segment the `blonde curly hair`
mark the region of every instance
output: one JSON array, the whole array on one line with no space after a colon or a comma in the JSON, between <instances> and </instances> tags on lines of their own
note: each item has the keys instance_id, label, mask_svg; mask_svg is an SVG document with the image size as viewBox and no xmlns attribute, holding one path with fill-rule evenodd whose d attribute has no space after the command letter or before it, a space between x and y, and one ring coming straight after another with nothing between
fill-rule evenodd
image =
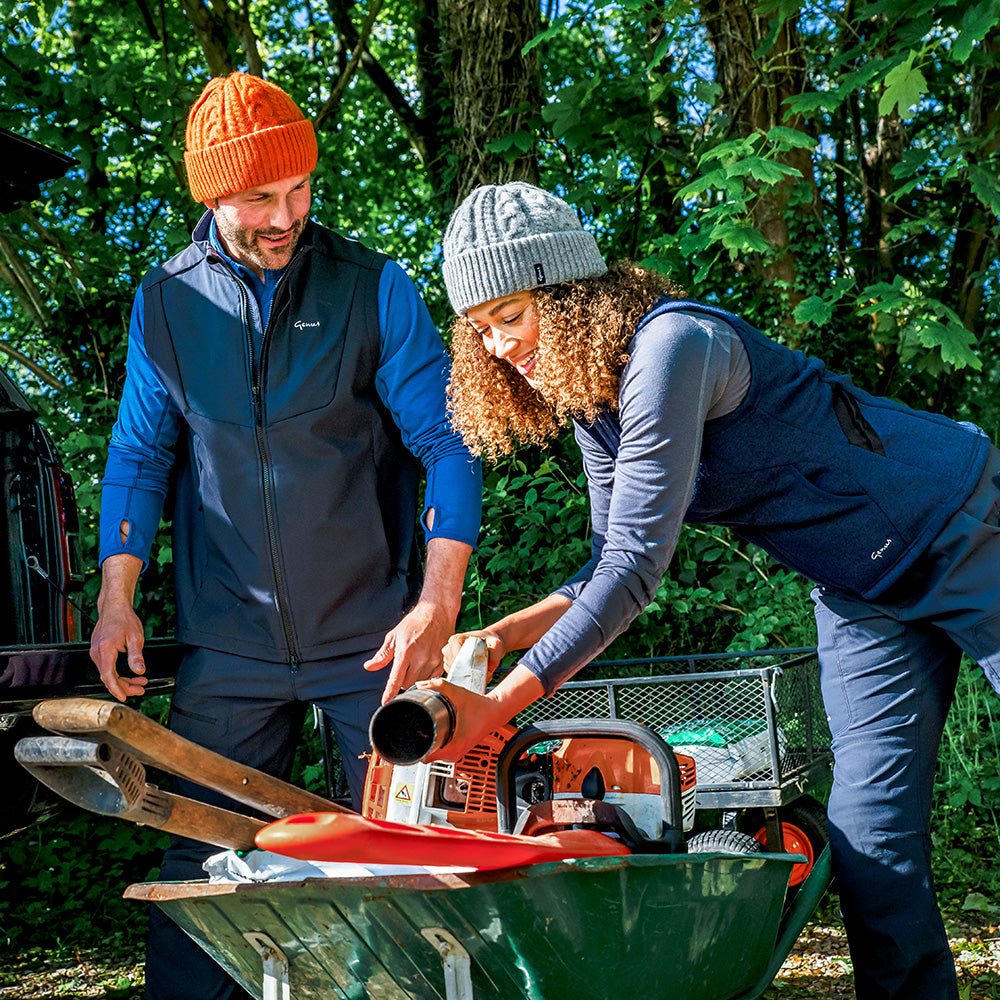
<instances>
[{"instance_id":1,"label":"blonde curly hair","mask_svg":"<svg viewBox=\"0 0 1000 1000\"><path fill-rule=\"evenodd\" d=\"M663 275L623 260L599 276L536 289L531 293L538 318L539 335L533 379L541 388L535 389L507 362L496 358L485 349L482 338L465 316L457 316L452 325L452 367L448 390L448 407L452 422L472 452L493 460L513 452L518 445L543 444L556 435L572 416L593 421L600 410L617 410L621 371L629 359L627 347L641 318L663 297L682 298L687 294Z\"/></svg>"}]
</instances>

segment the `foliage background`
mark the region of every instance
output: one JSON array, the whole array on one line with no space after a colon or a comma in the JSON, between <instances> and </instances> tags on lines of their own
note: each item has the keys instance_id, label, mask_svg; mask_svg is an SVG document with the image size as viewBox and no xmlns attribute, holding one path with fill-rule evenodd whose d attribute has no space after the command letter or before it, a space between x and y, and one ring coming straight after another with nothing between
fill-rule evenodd
<instances>
[{"instance_id":1,"label":"foliage background","mask_svg":"<svg viewBox=\"0 0 1000 1000\"><path fill-rule=\"evenodd\" d=\"M120 5L90 0L3 0L1 126L74 156L80 165L45 187L41 198L0 221L0 356L34 398L77 483L84 524L84 550L95 563L99 481L122 382L130 302L142 273L184 245L200 211L185 192L182 159L185 112L210 76L241 68L263 73L289 91L318 126L321 157L314 180L316 218L398 258L416 281L443 331L449 315L440 278L440 235L457 200L475 184L523 178L556 190L577 208L609 260L628 256L665 271L699 298L731 308L779 339L820 356L866 389L980 424L996 442L1000 426L997 264L1000 0L966 4L951 0L663 0L535 0L142 0ZM806 582L718 528L691 528L682 537L673 567L646 613L606 654L617 657L805 645L815 641ZM488 471L483 536L470 573L461 624L474 627L542 595L575 571L587 552L587 502L574 444L568 435L545 454L527 450ZM1000 761L994 703L971 674L950 722L938 785L939 876L959 896L987 875L968 860L997 853ZM171 630L170 537L164 533L142 582L141 612L151 635ZM10 878L0 890L1 941L22 942L39 914L12 910ZM16 874L42 898L61 877L44 884L45 841L29 838L4 853L43 866L38 875ZM86 582L85 601L90 612L99 584L96 569Z\"/></svg>"}]
</instances>

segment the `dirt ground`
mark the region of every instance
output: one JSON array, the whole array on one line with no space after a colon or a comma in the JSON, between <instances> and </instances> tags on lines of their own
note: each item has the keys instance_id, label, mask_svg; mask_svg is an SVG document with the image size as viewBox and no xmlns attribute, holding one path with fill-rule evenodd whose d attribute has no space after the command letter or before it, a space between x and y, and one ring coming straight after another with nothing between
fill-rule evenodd
<instances>
[{"instance_id":1,"label":"dirt ground","mask_svg":"<svg viewBox=\"0 0 1000 1000\"><path fill-rule=\"evenodd\" d=\"M103 998L107 1000L144 1000L142 956L106 957L95 951L76 954L70 961L52 962L39 955L4 956L0 965L0 1000L74 1000L78 998ZM764 1000L853 1000L853 978L842 928L815 921L807 926L775 981L764 996ZM1000 1000L1000 929L996 915L973 913L949 924L949 933L959 972L961 1000Z\"/></svg>"},{"instance_id":2,"label":"dirt ground","mask_svg":"<svg viewBox=\"0 0 1000 1000\"><path fill-rule=\"evenodd\" d=\"M843 927L811 922L800 936L774 983L764 995L763 1000L791 1000L799 998L814 1000L854 1000L853 976ZM957 967L961 1000L1000 1000L1000 929L997 915L972 913L948 924L949 938Z\"/></svg>"}]
</instances>

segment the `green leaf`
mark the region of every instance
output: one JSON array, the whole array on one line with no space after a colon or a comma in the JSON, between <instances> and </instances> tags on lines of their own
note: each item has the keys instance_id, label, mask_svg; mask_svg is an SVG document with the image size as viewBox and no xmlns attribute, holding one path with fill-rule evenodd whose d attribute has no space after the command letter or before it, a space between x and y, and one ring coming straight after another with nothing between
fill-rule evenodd
<instances>
[{"instance_id":1,"label":"green leaf","mask_svg":"<svg viewBox=\"0 0 1000 1000\"><path fill-rule=\"evenodd\" d=\"M714 106L723 93L722 85L699 78L695 82L693 88L693 92L696 99L710 106Z\"/></svg>"},{"instance_id":2,"label":"green leaf","mask_svg":"<svg viewBox=\"0 0 1000 1000\"><path fill-rule=\"evenodd\" d=\"M817 139L799 130L784 126L775 126L768 131L766 137L768 141L777 144L781 150L796 148L810 149L816 147Z\"/></svg>"},{"instance_id":3,"label":"green leaf","mask_svg":"<svg viewBox=\"0 0 1000 1000\"><path fill-rule=\"evenodd\" d=\"M979 892L970 892L966 896L962 904L962 910L986 913L995 912L997 907L990 904L989 899L983 894Z\"/></svg>"},{"instance_id":4,"label":"green leaf","mask_svg":"<svg viewBox=\"0 0 1000 1000\"><path fill-rule=\"evenodd\" d=\"M574 126L578 125L581 119L581 105L575 101L554 100L541 109L542 119L551 125L553 134L558 139L563 138Z\"/></svg>"},{"instance_id":5,"label":"green leaf","mask_svg":"<svg viewBox=\"0 0 1000 1000\"><path fill-rule=\"evenodd\" d=\"M818 111L831 111L838 107L845 98L836 91L812 91L794 95L784 99L783 104L793 114L798 114L808 118Z\"/></svg>"},{"instance_id":6,"label":"green leaf","mask_svg":"<svg viewBox=\"0 0 1000 1000\"><path fill-rule=\"evenodd\" d=\"M892 63L891 59L879 59L864 62L859 69L845 75L842 79L837 89L838 97L845 98L853 92L859 91L866 87L891 67Z\"/></svg>"},{"instance_id":7,"label":"green leaf","mask_svg":"<svg viewBox=\"0 0 1000 1000\"><path fill-rule=\"evenodd\" d=\"M988 170L977 164L971 164L968 169L970 187L973 193L990 211L995 217L1000 218L1000 182L996 170Z\"/></svg>"},{"instance_id":8,"label":"green leaf","mask_svg":"<svg viewBox=\"0 0 1000 1000\"><path fill-rule=\"evenodd\" d=\"M492 140L486 144L487 151L497 154L503 154L512 148L513 144L513 135L506 135Z\"/></svg>"},{"instance_id":9,"label":"green leaf","mask_svg":"<svg viewBox=\"0 0 1000 1000\"><path fill-rule=\"evenodd\" d=\"M1000 3L994 2L970 3L962 19L962 27L952 47L952 53L959 62L964 63L968 62L974 48L1000 21Z\"/></svg>"},{"instance_id":10,"label":"green leaf","mask_svg":"<svg viewBox=\"0 0 1000 1000\"><path fill-rule=\"evenodd\" d=\"M797 305L793 313L793 318L796 323L821 325L827 322L831 317L833 312L832 305L821 296L813 295L804 300Z\"/></svg>"},{"instance_id":11,"label":"green leaf","mask_svg":"<svg viewBox=\"0 0 1000 1000\"><path fill-rule=\"evenodd\" d=\"M917 54L912 51L906 61L897 65L890 70L885 79L885 89L879 101L878 112L881 117L889 116L897 107L901 116L910 111L919 101L928 88L927 82L922 72L912 65Z\"/></svg>"},{"instance_id":12,"label":"green leaf","mask_svg":"<svg viewBox=\"0 0 1000 1000\"><path fill-rule=\"evenodd\" d=\"M775 185L788 178L801 178L803 174L797 169L771 160L767 160L759 157L752 157L745 160L749 174L755 179L769 185Z\"/></svg>"},{"instance_id":13,"label":"green leaf","mask_svg":"<svg viewBox=\"0 0 1000 1000\"><path fill-rule=\"evenodd\" d=\"M553 20L548 27L526 43L522 48L521 54L526 55L539 45L551 40L559 38L563 33L567 23L570 19L569 15L563 15Z\"/></svg>"},{"instance_id":14,"label":"green leaf","mask_svg":"<svg viewBox=\"0 0 1000 1000\"><path fill-rule=\"evenodd\" d=\"M982 369L982 361L974 351L973 346L977 342L975 336L957 321L950 319L943 323L936 320L924 320L912 324L907 328L913 331L919 343L928 348L939 348L942 360L959 368L969 367L977 371Z\"/></svg>"},{"instance_id":15,"label":"green leaf","mask_svg":"<svg viewBox=\"0 0 1000 1000\"><path fill-rule=\"evenodd\" d=\"M678 192L678 198L682 200L716 187L724 186L728 176L727 171L720 168L701 175Z\"/></svg>"},{"instance_id":16,"label":"green leaf","mask_svg":"<svg viewBox=\"0 0 1000 1000\"><path fill-rule=\"evenodd\" d=\"M732 255L742 252L753 252L766 253L770 251L770 246L766 239L752 226L735 222L722 222L712 228L712 238L719 241Z\"/></svg>"}]
</instances>

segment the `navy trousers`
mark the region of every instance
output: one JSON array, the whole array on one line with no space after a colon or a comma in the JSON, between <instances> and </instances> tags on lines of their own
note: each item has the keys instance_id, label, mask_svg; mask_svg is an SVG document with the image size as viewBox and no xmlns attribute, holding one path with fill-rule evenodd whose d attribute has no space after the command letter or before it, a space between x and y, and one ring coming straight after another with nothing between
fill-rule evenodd
<instances>
[{"instance_id":1,"label":"navy trousers","mask_svg":"<svg viewBox=\"0 0 1000 1000\"><path fill-rule=\"evenodd\" d=\"M905 578L875 604L821 587L814 591L822 690L833 738L834 778L828 813L831 850L859 1000L959 1000L954 965L936 898L931 871L931 801L938 751L963 652L975 660L1000 693L1000 453L994 449L975 491Z\"/></svg>"},{"instance_id":2,"label":"navy trousers","mask_svg":"<svg viewBox=\"0 0 1000 1000\"><path fill-rule=\"evenodd\" d=\"M386 678L385 672L366 672L361 665L372 651L295 665L270 663L200 648L190 649L180 668L171 705L170 728L181 736L239 762L288 781L307 706L317 704L332 723L355 808L360 808L367 763L369 719L379 705ZM149 1000L244 1000L250 996L167 916L154 906L151 910L146 957L146 995ZM220 848L184 838L172 837L160 870L160 881L204 880L203 861ZM251 810L190 780L177 778L173 787L178 794L245 813Z\"/></svg>"}]
</instances>

